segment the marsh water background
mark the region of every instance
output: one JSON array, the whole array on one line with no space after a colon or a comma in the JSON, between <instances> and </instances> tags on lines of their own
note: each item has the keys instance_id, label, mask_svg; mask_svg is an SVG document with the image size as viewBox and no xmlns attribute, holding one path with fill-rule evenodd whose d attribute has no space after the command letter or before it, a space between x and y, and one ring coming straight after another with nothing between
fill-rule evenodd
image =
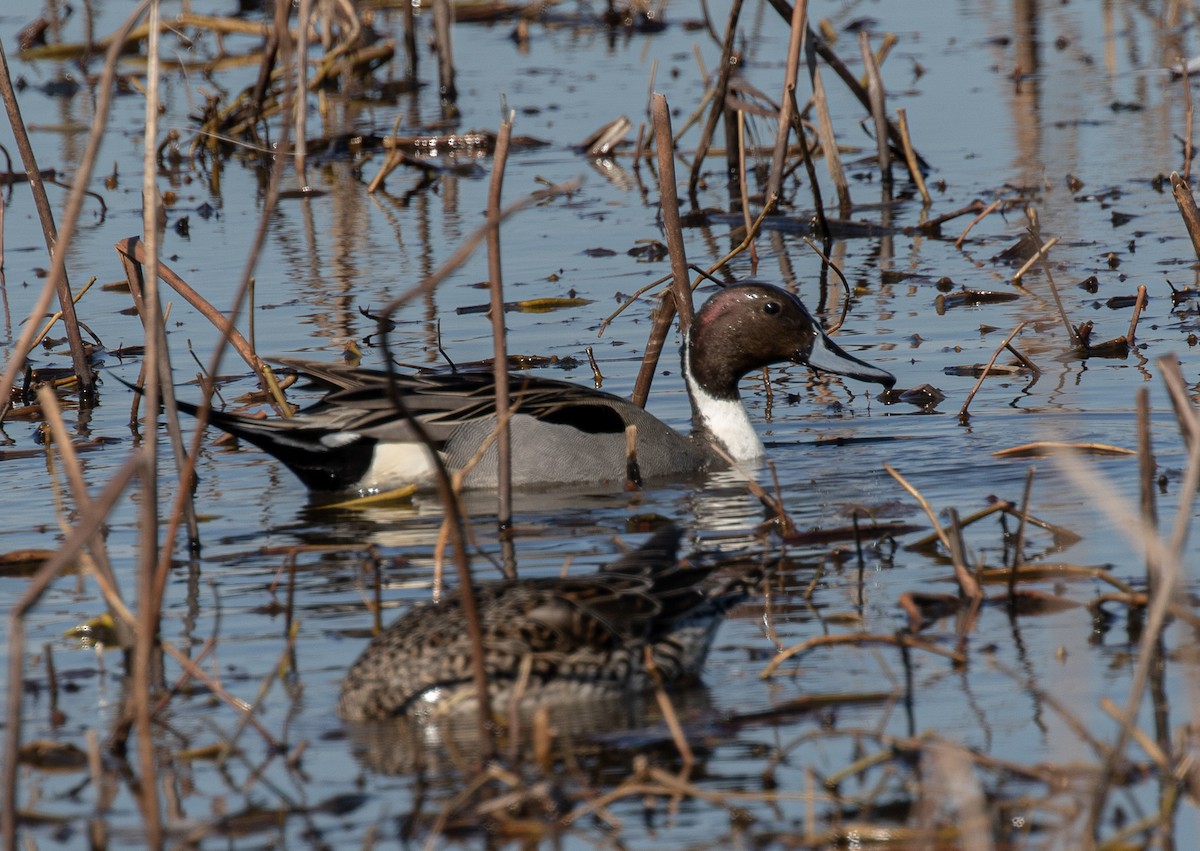
<instances>
[{"instance_id":1,"label":"marsh water background","mask_svg":"<svg viewBox=\"0 0 1200 851\"><path fill-rule=\"evenodd\" d=\"M1010 292L1013 268L994 259L1026 231L1020 204L979 224L960 250L952 244L968 218L948 223L941 239L899 231L839 240L834 253L855 291L840 342L895 374L903 388L932 384L948 397L934 409L882 404L856 387L812 379L805 368L777 369L770 408L759 382L746 381L745 395L775 465L784 504L801 528L846 526L849 505L925 525L922 513L882 468L890 461L938 507L971 512L996 497L1019 501L1030 460L998 460L993 451L1046 438L1136 446L1135 391L1150 389L1162 517L1172 517L1185 455L1154 361L1175 354L1195 382L1196 300L1173 304L1169 288L1195 285L1194 254L1163 175L1183 168L1184 90L1163 68L1196 52L1193 9L1168 28L1154 3L1061 3L1023 14L1008 2L812 3L809 16L833 23L839 55L860 70L852 25L898 36L883 68L891 111L904 107L934 195L927 215L899 170L893 221L900 229L980 199L1025 199L1037 209L1043 235L1062 237L1050 255L1073 321L1095 320L1099 340L1125 334L1130 309L1105 306L1144 283L1151 295L1128 358L1087 360L1072 354L1041 273L1033 273L1016 301L937 311L938 284ZM285 623L277 608L289 546L339 544L298 556L296 672L272 691L257 717L283 741L309 743L298 769L291 769L254 734L243 736L241 759L222 772L201 760L174 767L175 825L198 827L253 806L315 808L249 834L251 844L391 842L414 804L414 778L378 771L333 712L339 679L370 625L359 570L367 544L386 558L389 615L427 594L440 507L431 495L405 507L348 513L310 511L304 491L280 465L251 448L207 448L198 467L203 549L197 563L181 562L169 588L163 635L185 648L217 636L214 670L231 691L250 701L285 649ZM589 7L555 6L517 43L511 21L453 27L461 117L443 127L432 57L422 53L422 89L390 99L321 98L309 135L401 131L496 129L505 103L517 113L514 132L546 143L512 152L505 182L506 200L582 175L580 191L525 210L502 227L507 299L577 295L593 303L559 312L507 314L510 351L562 359L548 374L590 383L585 347L592 346L608 391L629 394L648 329L649 303L640 301L597 337L601 322L626 296L669 270L628 253L644 239L661 239L654 176L625 157L593 162L574 146L617 115L643 121L650 84L669 97L678 129L704 95L696 49L710 71L718 51L691 4L668 3L661 32L615 30L590 22ZM985 610L972 640L984 648L962 672L937 656L912 656L912 712L892 702L813 713L770 713L803 695L905 690L896 652L840 647L808 654L771 682L757 677L776 649L758 602L738 609L721 630L689 728L705 743L701 786L720 791L760 789L768 763L779 789L803 791L809 773L844 768L862 749L853 736L819 738L819 726L936 735L1020 763L1071 763L1095 756L1041 696L1049 692L1104 740L1117 729L1098 702L1126 697L1137 630L1120 607L1103 626L1084 607L1013 622L1000 610ZM323 195L280 202L257 270L254 321L259 353L331 359L376 330L359 308L377 307L433 270L483 221L489 165L429 181L400 169L374 197L365 190L383 157L317 161L310 178ZM641 516L675 517L705 546L748 546L763 510L734 477L719 476L636 493L520 494L515 547L523 575L601 564ZM915 589L952 590L947 561L885 545L868 551L861 581L853 557L817 544L797 549L798 564L767 618L782 647L831 631L894 632L906 622L897 598ZM122 687L117 659L80 646L63 631L102 612L103 600L88 582L64 577L30 617L23 738L76 742L111 725ZM267 160L252 153L179 165L159 180L174 193L163 259L218 307L231 301L259 218ZM1082 536L1063 551L1036 533L1027 548L1044 560L1109 566L1116 577L1141 585L1144 556L1100 502L1136 505L1136 459L1088 458L1104 487L1079 484L1051 461L1038 460L1031 512ZM73 284L122 278L113 243L140 231L141 96L118 97L94 183L108 210L90 202L68 261ZM41 165L71 176L92 118L90 89L59 97L40 88L76 66L18 59L13 34L40 11L36 3L5 3L0 29ZM457 309L486 303L486 258L480 251L430 298L405 309L391 342L403 363L438 364L437 340L458 364L491 356L488 318ZM60 504L34 422L7 421L0 459L0 551L58 546ZM636 798L613 805L630 847L725 847L732 834L799 831L805 808L745 805L750 822L693 799L647 820ZM5 188L3 334L5 359L49 266L27 187ZM22 828L38 844L82 848L95 790L78 790L86 775L23 770L22 804L66 820ZM128 389L105 377L97 409L72 416L90 486L98 491L131 450ZM798 238L812 210L806 189L792 189L796 207L759 239L757 277L790 284L815 307L820 261ZM826 81L841 144L848 145L856 219L877 221L880 192L862 110L829 76ZM743 16L744 77L772 97L780 90L789 31L772 8L752 0ZM163 75L164 127L179 129L185 153L206 91L247 86L254 68L205 72L195 65ZM238 724L235 715L203 692L173 700L164 733L180 748L217 743ZM1006 333L1030 319L1017 342L1044 374L987 379L964 425L955 414L976 379L946 371L985 362ZM94 289L80 302L80 316L110 350L143 341L126 294ZM1191 723L1197 672L1188 629L1171 627L1166 680L1174 726ZM179 383L194 377L189 348L206 362L216 332L177 299L167 331ZM107 541L119 574L134 588L137 507L129 500L111 517ZM674 354L663 359L648 407L682 430L689 416ZM689 261L708 266L739 241L719 218L685 231ZM108 821L126 842L139 838L139 809L126 788L119 788ZM717 157L707 163L699 206L727 212L732 200ZM1004 538L998 523L969 529L974 558L1000 565ZM169 56L186 62L214 54L211 35L164 40ZM472 499L476 534L485 550L497 551L490 502ZM52 647L60 680L59 719L49 714L42 646ZM1154 811L1156 787L1137 783L1120 793L1131 814ZM227 356L227 399L254 388L242 365ZM1087 581L1044 586L1083 603L1106 589ZM1174 822L1181 840L1199 830L1194 799L1185 799ZM103 3L95 31L110 32L131 4ZM26 579L0 576L0 611L21 596ZM567 835L568 843L605 843L604 830L588 822ZM139 363L104 357L111 375L133 381ZM35 354L35 366L70 364L62 346ZM757 711L771 720L724 729L721 718ZM399 32L399 11L379 8L376 27ZM1021 821L1014 840L1036 845L1045 837ZM754 140L769 145L774 125L751 121ZM362 794L344 813L317 803ZM750 258L740 255L729 272L749 278ZM713 22L722 29L728 4L713 3ZM364 365L378 366L379 351L364 343ZM253 50L255 40L229 38L229 49ZM953 637L952 621L926 632ZM169 225L187 215L187 237ZM811 600L802 594L824 565ZM1095 274L1096 293L1075 285Z\"/></svg>"}]
</instances>

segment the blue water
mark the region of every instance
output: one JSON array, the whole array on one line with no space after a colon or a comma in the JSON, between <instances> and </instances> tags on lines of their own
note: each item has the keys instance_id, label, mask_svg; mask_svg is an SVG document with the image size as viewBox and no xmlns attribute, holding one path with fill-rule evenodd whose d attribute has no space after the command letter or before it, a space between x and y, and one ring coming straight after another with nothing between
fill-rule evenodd
<instances>
[{"instance_id":1,"label":"blue water","mask_svg":"<svg viewBox=\"0 0 1200 851\"><path fill-rule=\"evenodd\" d=\"M854 305L839 339L859 355L896 373L902 389L930 383L947 396L933 412L871 400L860 388L812 381L803 367L777 370L770 412L759 381L747 379L744 393L769 449L785 507L800 528L845 526L853 504L924 526L925 516L882 467L898 468L936 508L969 513L997 497L1020 501L1028 466L1037 465L1032 513L1082 536L1063 552L1043 532L1031 532L1026 552L1040 560L1106 566L1135 586L1144 576L1142 547L1121 534L1136 503L1136 460L1088 457L1083 464L1104 483L1079 483L1051 460L997 460L993 451L1042 438L1136 446L1135 392L1150 389L1163 526L1171 524L1186 457L1155 360L1175 354L1194 383L1195 301L1173 308L1168 285L1195 286L1192 249L1172 199L1153 179L1183 167L1184 88L1160 69L1194 50L1190 29L1166 38L1138 5L1058 4L1041 12L1036 64L1017 85L1012 13L1005 3L810 4L840 32L835 49L859 73L858 44L842 27L866 14L899 39L883 67L891 111L904 107L934 195L927 217L899 168L894 223L906 228L979 199L1011 202L976 227L960 251L952 243L970 217L948 222L940 240L910 233L838 241L833 255L854 287ZM1105 633L1084 607L1010 623L1002 608L985 609L971 636L969 667L956 671L940 656L912 653L912 715L901 706L906 673L894 648L828 647L783 665L788 675L763 683L757 675L776 650L825 633L895 633L906 621L897 599L912 590L953 592L948 561L902 548L868 549L861 580L852 542L804 547L770 599L741 606L721 630L689 729L707 742L698 783L710 792L759 791L769 763L786 806L739 800L755 821L747 834L812 830L794 797L892 737L919 733L1024 765L1098 760L1045 698L1048 693L1104 742L1116 734L1099 701L1125 702L1136 654L1122 607ZM237 697L250 702L287 647L282 604L295 549L296 668L272 688L256 717L278 740L308 748L294 770L252 729L241 734L241 756L223 773L207 761L173 761L161 780L178 798L170 820L181 831L249 806L312 806L337 794L364 793L366 803L347 815L315 812L250 836L252 843L362 845L369 831L392 843L419 784L364 765L333 711L340 674L363 646L370 592L359 571L369 544L387 561L384 597L389 616L428 596L441 509L434 497L354 515L313 513L291 474L255 449L214 446L210 433L198 467L203 554L189 565L181 549L167 592L163 639L190 653L216 639L207 667ZM504 102L517 116L514 132L549 144L511 154L505 182L506 203L556 182L584 178L577 193L525 209L501 229L507 299L580 296L593 303L561 312L506 315L511 352L577 359L576 368L543 372L588 385L590 345L610 392L629 393L649 327L649 303L637 303L598 337L601 322L630 294L669 270L626 254L643 239L661 239L653 171L620 155L612 168L596 166L572 147L619 114L644 123L649 86L667 94L679 129L704 95L694 47L711 73L718 54L691 5L667 5L665 31L639 35L534 22L526 52L510 40L511 23L454 27L461 129L496 129ZM484 218L490 160L476 176L444 176L423 189L415 171L395 171L382 195L365 192L383 156L359 163L314 161L309 179L324 195L279 202L255 273L254 337L262 355L333 359L375 330L359 308L375 310L440 267ZM588 570L612 557L636 516L676 517L707 547L746 548L763 510L739 483L719 478L626 494L521 494L515 546L523 576ZM62 633L104 610L94 582L60 578L27 619L23 741L46 738L83 745L85 731L111 729L123 691L118 655L81 648ZM177 193L168 224L188 215L190 236L166 229L163 260L217 306L230 305L262 213L261 177L250 154L215 163L211 157L160 175L160 188ZM118 97L92 185L108 206L89 201L68 255L73 286L122 278L112 244L139 231L143 99ZM1029 277L1018 301L935 312L939 278L970 289L1012 291L1012 269L992 259L1025 232L1024 203L1035 206L1044 238L1059 236L1052 267L1072 321L1094 320L1098 340L1125 334L1131 311L1104 307L1106 299L1149 288L1135 351L1123 360L1073 357L1042 272ZM460 364L492 355L488 318L456 309L486 303L487 256L481 249L435 291L402 310L391 342L401 363L437 364L437 341ZM73 506L59 471L49 476L36 421L6 422L7 450L36 453L0 459L0 552L59 546ZM0 32L33 136L40 164L72 176L84 144L93 98L86 88L69 100L36 89L75 65L18 58L12 36L37 10L0 10ZM27 188L5 191L2 354L7 361L49 264ZM433 58L421 53L422 91L389 103L312 98L309 136L359 131L426 133L439 114ZM627 847L727 847L738 830L725 810L694 798L645 822L639 797L613 804ZM97 493L135 447L127 424L130 392L107 377L90 417L67 411L89 486ZM36 841L81 848L96 789L65 796L85 775L22 770L21 806L69 817L67 827L26 827ZM860 109L828 69L822 72L860 220L877 220L880 189ZM727 273L790 283L814 307L820 262L792 230L762 234L756 271L743 253ZM751 1L742 15L746 79L774 99L780 91L788 33L770 7ZM254 79L250 68L165 74L163 129L179 129L186 154L206 91L236 91ZM174 751L224 741L240 716L203 690L171 700L160 735ZM172 362L182 398L197 398L191 350L207 365L217 333L166 289ZM944 370L983 363L1019 321L1030 322L1015 343L1044 370L1040 378L988 378L963 426L955 415L975 381ZM127 295L95 288L80 301L80 316L110 350L143 341ZM705 736L706 725L811 695L883 691L894 700L782 716ZM111 514L106 542L128 600L136 596L137 492ZM1174 725L1188 717L1191 637L1176 625L1167 631L1166 693ZM1050 810L1088 800L1029 783L1030 813L1047 831L1021 841L1068 844L1079 825ZM690 420L672 343L659 367L650 410L683 430ZM684 230L689 261L707 267L738 241L725 223ZM137 842L141 819L128 787L120 783L106 822L123 841ZM967 530L972 560L1000 565L1004 533L993 518ZM902 798L906 765L888 780L868 771L843 784L842 794ZM699 206L728 210L720 155L707 161ZM50 723L43 647L72 687L58 695L64 721ZM479 547L498 552L490 500L471 500ZM1095 580L1037 584L1082 604L1111 589ZM227 401L256 388L244 363L226 354ZM190 46L168 35L165 53L191 61L213 55L211 35ZM1148 781L1122 793L1131 810L1153 811L1157 786ZM586 819L564 837L571 847L603 842L601 829ZM26 578L0 577L0 609L7 611L26 589ZM632 756L618 750L615 767L590 781L599 790L627 774ZM65 344L34 353L34 367L69 365ZM104 4L95 31L110 32L130 4ZM972 777L1004 797L1018 788L978 768ZM139 363L104 357L113 377L134 380ZM698 136L694 127L681 140L680 187ZM795 217L808 218L811 195L791 186ZM400 14L379 9L375 26L399 34ZM774 126L752 118L752 141L769 145ZM947 619L926 635L952 645L956 625ZM1185 800L1175 826L1185 836L1197 813ZM176 486L165 462L161 482L164 514ZM228 37L229 51L254 51L255 39ZM432 813L453 793L433 780ZM377 367L382 353L364 342L364 364ZM1075 286L1092 274L1100 280L1096 295ZM710 4L720 32L728 3ZM828 303L834 320L843 296L834 286ZM822 820L836 810L823 798L814 807ZM675 770L669 747L654 763ZM6 122L0 143L16 154ZM578 792L578 777L555 778ZM65 37L80 38L78 15Z\"/></svg>"}]
</instances>

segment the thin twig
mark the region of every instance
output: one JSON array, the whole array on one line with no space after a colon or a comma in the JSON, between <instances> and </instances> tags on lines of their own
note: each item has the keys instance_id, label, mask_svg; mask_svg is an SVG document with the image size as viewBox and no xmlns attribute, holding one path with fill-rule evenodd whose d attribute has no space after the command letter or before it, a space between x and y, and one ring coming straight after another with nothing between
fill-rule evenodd
<instances>
[{"instance_id":1,"label":"thin twig","mask_svg":"<svg viewBox=\"0 0 1200 851\"><path fill-rule=\"evenodd\" d=\"M1076 329L1071 324L1054 280L1051 268L1047 259L1047 251L1060 240L1056 236L1044 244L1035 225L1028 230L1036 248L1035 257L1040 258L1047 282L1058 309L1061 318L1071 340L1073 348L1080 351L1084 347ZM1014 277L1014 284L1018 279Z\"/></svg>"},{"instance_id":2,"label":"thin twig","mask_svg":"<svg viewBox=\"0 0 1200 851\"><path fill-rule=\"evenodd\" d=\"M1014 338L1023 328L1027 324L1027 320L1019 323L1002 343L996 349L980 374L975 384L961 407L958 415L960 423L965 423L969 418L968 407L989 373L1000 353L1006 349Z\"/></svg>"},{"instance_id":3,"label":"thin twig","mask_svg":"<svg viewBox=\"0 0 1200 851\"><path fill-rule=\"evenodd\" d=\"M898 125L903 144L903 150L906 164L926 207L931 204L931 197L925 182L923 173L919 165L912 143L905 108L897 108ZM961 244L956 241L956 248Z\"/></svg>"},{"instance_id":4,"label":"thin twig","mask_svg":"<svg viewBox=\"0 0 1200 851\"><path fill-rule=\"evenodd\" d=\"M1001 198L994 201L977 214L967 226L956 240L953 246L957 249L961 249L962 245L970 231L980 222L1003 204L1005 199Z\"/></svg>"},{"instance_id":5,"label":"thin twig","mask_svg":"<svg viewBox=\"0 0 1200 851\"><path fill-rule=\"evenodd\" d=\"M887 136L888 122L885 107L885 94L881 76L876 59L870 47L869 32L865 28L858 31L858 38L860 51L866 71L868 96L870 105L869 110L875 125L878 163L885 195L890 197L892 182L891 154Z\"/></svg>"},{"instance_id":6,"label":"thin twig","mask_svg":"<svg viewBox=\"0 0 1200 851\"><path fill-rule=\"evenodd\" d=\"M904 489L918 501L934 528L936 534L948 553L951 548L950 541L945 530L941 526L928 502L918 490L913 486L897 471L889 464L885 462L884 468Z\"/></svg>"},{"instance_id":7,"label":"thin twig","mask_svg":"<svg viewBox=\"0 0 1200 851\"><path fill-rule=\"evenodd\" d=\"M1053 237L1044 244L1039 246L1038 250L1033 253L1022 265L1013 276L1012 281L1015 284L1019 284L1024 276L1040 261L1044 258L1046 252L1060 241L1061 237Z\"/></svg>"}]
</instances>

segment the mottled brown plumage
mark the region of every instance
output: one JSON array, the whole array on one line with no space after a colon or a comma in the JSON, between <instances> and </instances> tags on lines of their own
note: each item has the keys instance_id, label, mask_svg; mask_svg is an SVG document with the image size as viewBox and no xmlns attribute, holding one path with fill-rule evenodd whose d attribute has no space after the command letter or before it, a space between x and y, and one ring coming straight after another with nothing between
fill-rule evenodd
<instances>
[{"instance_id":1,"label":"mottled brown plumage","mask_svg":"<svg viewBox=\"0 0 1200 851\"><path fill-rule=\"evenodd\" d=\"M741 576L720 580L710 577L715 567L682 567L675 558L681 530L671 525L659 530L641 547L595 573L579 577L522 579L478 584L475 590L484 634L485 664L493 706L506 709L524 669L529 673L521 691L522 705L567 703L642 691L649 685L644 664L645 647L650 647L656 668L665 683L697 678L722 615L745 595L746 579ZM402 715L419 717L444 708L456 711L475 702L470 646L459 593L453 592L442 603L419 603L370 643L342 681L339 714L351 721L377 720Z\"/></svg>"}]
</instances>

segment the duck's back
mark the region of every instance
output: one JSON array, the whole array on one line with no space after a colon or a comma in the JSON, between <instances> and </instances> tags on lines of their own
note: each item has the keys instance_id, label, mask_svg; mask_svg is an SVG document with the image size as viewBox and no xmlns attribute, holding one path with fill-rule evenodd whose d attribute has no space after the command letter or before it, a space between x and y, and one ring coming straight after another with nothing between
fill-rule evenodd
<instances>
[{"instance_id":1,"label":"duck's back","mask_svg":"<svg viewBox=\"0 0 1200 851\"><path fill-rule=\"evenodd\" d=\"M517 487L551 483L579 484L653 480L703 470L712 462L703 448L636 405L612 396L597 401L585 398L565 401L551 410L526 415L519 406L510 421L513 481ZM462 469L472 462L481 446L496 429L497 419L493 416L460 425L443 447L450 469ZM493 440L465 479L466 487L495 488L497 484L497 448ZM630 457L627 427L636 428L636 451Z\"/></svg>"}]
</instances>

